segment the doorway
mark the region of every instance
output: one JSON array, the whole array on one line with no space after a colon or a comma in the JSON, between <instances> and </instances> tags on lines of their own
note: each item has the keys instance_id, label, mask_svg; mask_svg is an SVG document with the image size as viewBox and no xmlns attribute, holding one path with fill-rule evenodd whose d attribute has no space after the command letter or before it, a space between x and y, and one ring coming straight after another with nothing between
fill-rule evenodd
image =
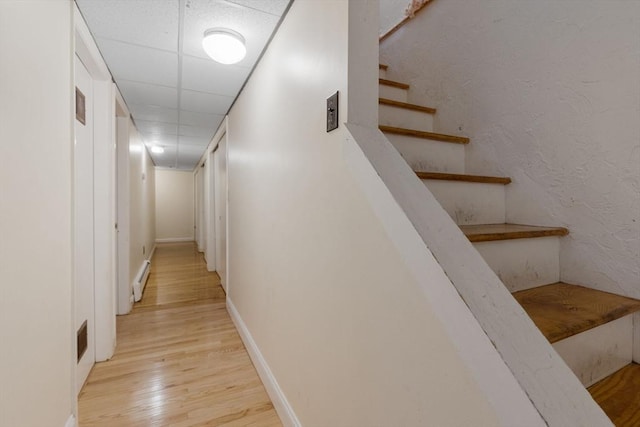
<instances>
[{"instance_id":1,"label":"doorway","mask_svg":"<svg viewBox=\"0 0 640 427\"><path fill-rule=\"evenodd\" d=\"M80 59L76 55L75 60L76 92L76 110L74 154L74 277L75 299L75 328L77 336L77 347L76 392L79 393L95 362L94 250L94 161L93 120L93 83L92 78Z\"/></svg>"}]
</instances>

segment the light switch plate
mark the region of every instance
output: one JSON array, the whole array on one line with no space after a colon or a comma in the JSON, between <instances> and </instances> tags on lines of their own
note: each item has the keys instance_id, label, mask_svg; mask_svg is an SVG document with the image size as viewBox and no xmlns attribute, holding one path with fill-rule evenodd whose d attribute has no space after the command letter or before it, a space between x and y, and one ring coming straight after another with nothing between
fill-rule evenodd
<instances>
[{"instance_id":1,"label":"light switch plate","mask_svg":"<svg viewBox=\"0 0 640 427\"><path fill-rule=\"evenodd\" d=\"M338 95L338 91L327 99L327 132L329 132L337 128L338 128Z\"/></svg>"}]
</instances>

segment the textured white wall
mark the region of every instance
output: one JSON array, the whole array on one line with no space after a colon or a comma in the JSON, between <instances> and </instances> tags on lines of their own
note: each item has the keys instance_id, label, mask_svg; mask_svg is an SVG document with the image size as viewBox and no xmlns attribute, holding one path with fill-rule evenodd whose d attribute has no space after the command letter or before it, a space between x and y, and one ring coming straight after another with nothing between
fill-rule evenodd
<instances>
[{"instance_id":1,"label":"textured white wall","mask_svg":"<svg viewBox=\"0 0 640 427\"><path fill-rule=\"evenodd\" d=\"M156 208L156 240L160 241L168 239L193 240L194 236L194 174L190 171L180 171L161 169L155 169Z\"/></svg>"},{"instance_id":2,"label":"textured white wall","mask_svg":"<svg viewBox=\"0 0 640 427\"><path fill-rule=\"evenodd\" d=\"M299 0L294 3L283 24L228 117L229 170L229 296L303 426L430 425L498 425L496 415L464 363L424 294L347 167L343 145L348 136L344 124L351 94L347 70L358 75L358 66L346 53L358 44L348 36L348 21L363 25L376 19L359 9L363 2ZM326 97L340 90L341 128L330 133L325 132ZM376 85L377 41L374 31L369 52L358 51L367 67L360 76ZM427 265L434 281L450 284L433 258ZM376 113L355 114L358 121L368 122ZM369 105L375 113L375 98Z\"/></svg>"},{"instance_id":3,"label":"textured white wall","mask_svg":"<svg viewBox=\"0 0 640 427\"><path fill-rule=\"evenodd\" d=\"M63 426L75 409L75 391L72 368L75 364L75 339L72 318L72 208L73 86L72 1L0 1L0 156L5 160L0 175L0 425L32 427L49 426Z\"/></svg>"},{"instance_id":4,"label":"textured white wall","mask_svg":"<svg viewBox=\"0 0 640 427\"><path fill-rule=\"evenodd\" d=\"M380 0L379 5L379 34L382 35L389 31L405 18L405 11L410 3L410 0Z\"/></svg>"},{"instance_id":5,"label":"textured white wall","mask_svg":"<svg viewBox=\"0 0 640 427\"><path fill-rule=\"evenodd\" d=\"M149 259L152 250L155 244L155 233L156 229L155 214L155 168L138 132L130 120L129 127L129 156L130 211L130 283L134 282L145 259Z\"/></svg>"},{"instance_id":6,"label":"textured white wall","mask_svg":"<svg viewBox=\"0 0 640 427\"><path fill-rule=\"evenodd\" d=\"M561 278L566 281L640 297L640 101L640 2L619 0L551 1L472 0L468 1L437 1L381 45L381 61L390 64L390 76L403 79L412 85L411 100L439 108L435 123L436 131L463 134L473 139L467 150L467 172L503 173L515 180L507 189L507 218L510 222L567 226L572 233L561 242Z\"/></svg>"}]
</instances>

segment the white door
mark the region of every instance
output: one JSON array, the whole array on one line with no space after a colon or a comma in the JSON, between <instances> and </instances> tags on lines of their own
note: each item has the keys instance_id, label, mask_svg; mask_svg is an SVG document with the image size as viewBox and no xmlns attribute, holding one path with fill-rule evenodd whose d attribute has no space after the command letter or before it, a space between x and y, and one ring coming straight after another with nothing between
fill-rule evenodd
<instances>
[{"instance_id":1,"label":"white door","mask_svg":"<svg viewBox=\"0 0 640 427\"><path fill-rule=\"evenodd\" d=\"M226 292L228 291L227 286L226 268L227 258L227 157L226 159L227 152L226 133L219 141L218 147L214 153L215 194L215 224L216 246L216 270L221 279L222 285Z\"/></svg>"},{"instance_id":2,"label":"white door","mask_svg":"<svg viewBox=\"0 0 640 427\"><path fill-rule=\"evenodd\" d=\"M81 61L76 56L75 61L76 86L81 94L76 96L76 100L80 100L79 105L84 100L84 114L75 120L74 167L74 259L75 319L75 328L80 346L86 340L86 349L78 361L76 373L76 391L79 393L95 361L94 310L94 208L93 129L93 86L91 77ZM86 328L86 335L80 332Z\"/></svg>"}]
</instances>

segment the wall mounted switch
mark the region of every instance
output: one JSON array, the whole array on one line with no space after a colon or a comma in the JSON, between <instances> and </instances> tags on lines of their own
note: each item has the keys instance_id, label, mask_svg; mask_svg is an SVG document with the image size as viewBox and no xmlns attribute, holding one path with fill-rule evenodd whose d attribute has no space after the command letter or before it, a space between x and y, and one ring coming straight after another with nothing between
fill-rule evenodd
<instances>
[{"instance_id":1,"label":"wall mounted switch","mask_svg":"<svg viewBox=\"0 0 640 427\"><path fill-rule=\"evenodd\" d=\"M338 92L337 92L331 96L327 99L327 132L329 132L337 128L338 128Z\"/></svg>"}]
</instances>

